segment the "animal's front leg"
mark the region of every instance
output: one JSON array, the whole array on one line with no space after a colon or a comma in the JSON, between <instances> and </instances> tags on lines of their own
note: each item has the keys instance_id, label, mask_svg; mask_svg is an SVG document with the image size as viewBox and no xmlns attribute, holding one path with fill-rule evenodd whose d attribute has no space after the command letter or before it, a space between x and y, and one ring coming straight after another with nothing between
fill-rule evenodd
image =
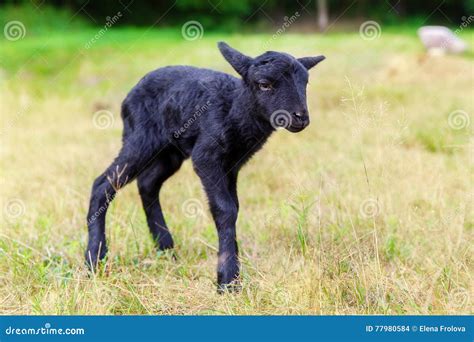
<instances>
[{"instance_id":1,"label":"animal's front leg","mask_svg":"<svg viewBox=\"0 0 474 342\"><path fill-rule=\"evenodd\" d=\"M209 199L210 209L214 219L218 234L219 244L217 274L218 289L219 293L227 289L231 290L235 289L239 275L239 271L238 248L236 238L236 223L238 212L237 207L233 200L231 195L228 190L226 182L224 180L214 185L205 186Z\"/></svg>"},{"instance_id":2,"label":"animal's front leg","mask_svg":"<svg viewBox=\"0 0 474 342\"><path fill-rule=\"evenodd\" d=\"M236 222L238 213L238 209L231 192L231 186L225 173L217 167L213 167L209 164L204 162L194 161L196 171L200 177L208 197L211 212L215 222L218 234L219 244L217 274L218 292L223 292L227 289L232 290L238 289L239 270L238 249L236 238Z\"/></svg>"}]
</instances>

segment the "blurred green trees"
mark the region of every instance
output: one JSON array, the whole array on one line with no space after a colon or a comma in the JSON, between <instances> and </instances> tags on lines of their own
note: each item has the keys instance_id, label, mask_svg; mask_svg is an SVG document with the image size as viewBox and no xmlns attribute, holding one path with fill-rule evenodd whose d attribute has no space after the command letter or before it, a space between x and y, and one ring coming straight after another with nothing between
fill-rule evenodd
<instances>
[{"instance_id":1,"label":"blurred green trees","mask_svg":"<svg viewBox=\"0 0 474 342\"><path fill-rule=\"evenodd\" d=\"M318 7L326 5L329 17L328 24L338 17L344 21L370 19L377 20L389 24L415 22L420 25L434 23L455 27L460 25L464 17L469 17L474 12L474 0L446 0L442 1L422 0L417 1L403 0L292 0L240 0L236 1L224 0L104 0L100 1L82 0L4 0L0 8L0 20L6 8L19 7L28 7L37 12L48 11L51 7L74 14L89 24L101 26L107 18L121 11L124 17L116 25L151 26L180 25L188 20L197 20L208 29L237 30L257 26L271 27L280 25L283 17L289 16L298 11L308 24L314 19L314 29L324 28L324 18L318 17Z\"/></svg>"}]
</instances>

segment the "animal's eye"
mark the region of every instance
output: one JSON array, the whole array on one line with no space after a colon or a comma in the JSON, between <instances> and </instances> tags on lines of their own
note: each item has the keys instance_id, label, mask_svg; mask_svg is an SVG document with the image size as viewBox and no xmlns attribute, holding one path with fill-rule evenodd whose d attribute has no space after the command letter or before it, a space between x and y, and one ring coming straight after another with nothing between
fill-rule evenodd
<instances>
[{"instance_id":1,"label":"animal's eye","mask_svg":"<svg viewBox=\"0 0 474 342\"><path fill-rule=\"evenodd\" d=\"M258 85L260 90L264 91L268 91L272 89L273 88L271 83L267 82L259 82Z\"/></svg>"}]
</instances>

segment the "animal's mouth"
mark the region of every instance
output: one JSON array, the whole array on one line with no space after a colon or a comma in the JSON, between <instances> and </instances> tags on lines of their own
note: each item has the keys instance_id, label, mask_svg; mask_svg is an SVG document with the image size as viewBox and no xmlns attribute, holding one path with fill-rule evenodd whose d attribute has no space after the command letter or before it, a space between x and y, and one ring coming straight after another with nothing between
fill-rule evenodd
<instances>
[{"instance_id":1,"label":"animal's mouth","mask_svg":"<svg viewBox=\"0 0 474 342\"><path fill-rule=\"evenodd\" d=\"M306 124L304 123L298 124L295 123L285 128L292 133L296 133L300 132L306 128L309 124L310 123Z\"/></svg>"},{"instance_id":2,"label":"animal's mouth","mask_svg":"<svg viewBox=\"0 0 474 342\"><path fill-rule=\"evenodd\" d=\"M309 117L306 110L303 110L304 113L302 115L301 111L297 111L293 112L288 123L290 124L285 128L289 131L293 133L296 133L301 131L306 128L309 124L310 122Z\"/></svg>"}]
</instances>

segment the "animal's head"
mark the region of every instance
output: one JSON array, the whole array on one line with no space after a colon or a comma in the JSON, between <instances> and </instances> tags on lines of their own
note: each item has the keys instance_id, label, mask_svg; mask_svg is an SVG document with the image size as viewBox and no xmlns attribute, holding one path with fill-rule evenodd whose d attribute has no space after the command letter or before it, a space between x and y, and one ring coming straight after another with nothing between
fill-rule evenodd
<instances>
[{"instance_id":1,"label":"animal's head","mask_svg":"<svg viewBox=\"0 0 474 342\"><path fill-rule=\"evenodd\" d=\"M247 56L232 48L224 42L220 42L218 46L223 56L237 72L241 75L245 85L250 89L263 113L264 117L276 128L283 127L292 132L299 132L309 125L309 116L306 98L306 89L309 75L307 71L323 60L325 56L297 58L285 53L269 51L255 58Z\"/></svg>"}]
</instances>

